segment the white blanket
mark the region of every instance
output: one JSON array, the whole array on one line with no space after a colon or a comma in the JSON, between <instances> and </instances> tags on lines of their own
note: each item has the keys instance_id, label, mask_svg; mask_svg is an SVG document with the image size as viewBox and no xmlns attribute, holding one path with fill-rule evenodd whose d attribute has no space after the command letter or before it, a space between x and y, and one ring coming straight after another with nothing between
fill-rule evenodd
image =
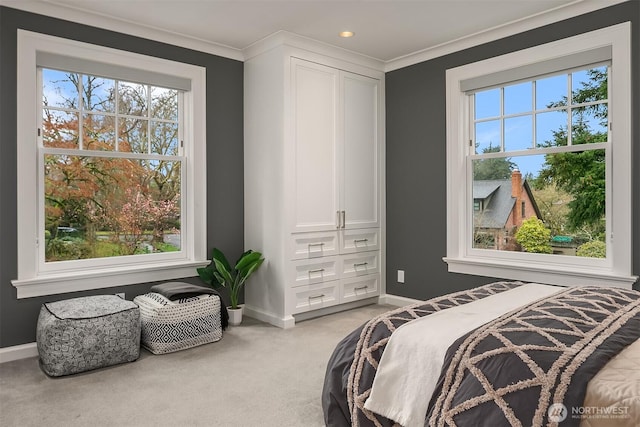
<instances>
[{"instance_id":1,"label":"white blanket","mask_svg":"<svg viewBox=\"0 0 640 427\"><path fill-rule=\"evenodd\" d=\"M370 395L364 405L366 409L395 421L406 427L423 426L430 399L435 389L444 361L447 350L456 339L498 317L522 306L560 291L560 287L536 284L527 284L516 288L469 303L443 310L402 325L392 335L386 347L379 364Z\"/></svg>"}]
</instances>

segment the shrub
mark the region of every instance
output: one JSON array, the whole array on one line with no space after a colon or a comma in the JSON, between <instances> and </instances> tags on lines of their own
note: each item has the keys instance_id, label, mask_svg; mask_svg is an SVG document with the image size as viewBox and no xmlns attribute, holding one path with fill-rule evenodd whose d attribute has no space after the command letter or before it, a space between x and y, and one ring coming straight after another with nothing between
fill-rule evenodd
<instances>
[{"instance_id":1,"label":"shrub","mask_svg":"<svg viewBox=\"0 0 640 427\"><path fill-rule=\"evenodd\" d=\"M517 243L521 245L526 252L535 253L546 253L551 254L553 251L550 244L551 234L550 230L546 228L542 221L534 216L523 221L515 236Z\"/></svg>"},{"instance_id":2,"label":"shrub","mask_svg":"<svg viewBox=\"0 0 640 427\"><path fill-rule=\"evenodd\" d=\"M585 243L579 246L576 253L577 256L585 257L598 258L606 258L606 246L605 242L594 240Z\"/></svg>"}]
</instances>

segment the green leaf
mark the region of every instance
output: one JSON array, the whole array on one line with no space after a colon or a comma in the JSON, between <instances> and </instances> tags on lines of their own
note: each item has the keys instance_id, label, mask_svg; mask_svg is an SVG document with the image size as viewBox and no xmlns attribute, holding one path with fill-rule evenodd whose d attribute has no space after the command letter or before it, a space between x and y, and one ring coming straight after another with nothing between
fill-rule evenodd
<instances>
[{"instance_id":1,"label":"green leaf","mask_svg":"<svg viewBox=\"0 0 640 427\"><path fill-rule=\"evenodd\" d=\"M207 285L212 286L215 279L214 273L213 269L212 269L208 267L200 267L202 268L197 268L197 272L202 281L206 283Z\"/></svg>"},{"instance_id":2,"label":"green leaf","mask_svg":"<svg viewBox=\"0 0 640 427\"><path fill-rule=\"evenodd\" d=\"M241 271L246 269L252 265L260 259L262 255L260 252L247 252L238 262L235 267L237 271Z\"/></svg>"},{"instance_id":3,"label":"green leaf","mask_svg":"<svg viewBox=\"0 0 640 427\"><path fill-rule=\"evenodd\" d=\"M229 272L232 270L230 265L224 254L219 249L215 248L214 248L212 252L212 260L220 262L226 271Z\"/></svg>"},{"instance_id":4,"label":"green leaf","mask_svg":"<svg viewBox=\"0 0 640 427\"><path fill-rule=\"evenodd\" d=\"M216 267L216 273L218 273L219 274L215 277L221 276L223 280L222 281L223 284L228 283L229 285L233 282L233 278L231 273L227 267L223 264L223 262L216 258L214 258L214 262Z\"/></svg>"}]
</instances>

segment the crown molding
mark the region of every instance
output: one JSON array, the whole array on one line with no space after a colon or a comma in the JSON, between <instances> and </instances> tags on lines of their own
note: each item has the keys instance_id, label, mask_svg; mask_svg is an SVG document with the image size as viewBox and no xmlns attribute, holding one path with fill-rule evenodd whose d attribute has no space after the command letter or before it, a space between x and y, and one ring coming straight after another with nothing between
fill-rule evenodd
<instances>
[{"instance_id":1,"label":"crown molding","mask_svg":"<svg viewBox=\"0 0 640 427\"><path fill-rule=\"evenodd\" d=\"M384 61L342 48L285 31L278 31L254 43L243 49L239 49L155 27L145 26L132 22L83 11L72 7L60 5L50 0L0 0L0 5L34 13L114 31L240 61L244 61L280 45L285 45L319 54L326 55L377 71L388 72L503 38L624 2L633 0L578 0L563 6L466 36L390 60Z\"/></svg>"},{"instance_id":2,"label":"crown molding","mask_svg":"<svg viewBox=\"0 0 640 427\"><path fill-rule=\"evenodd\" d=\"M90 13L71 7L53 3L48 0L0 0L0 5L33 13L113 31L185 48L219 56L240 61L244 60L244 54L238 49L178 33L174 33L163 29L143 25L129 21L117 19L94 13Z\"/></svg>"},{"instance_id":3,"label":"crown molding","mask_svg":"<svg viewBox=\"0 0 640 427\"><path fill-rule=\"evenodd\" d=\"M245 61L280 46L285 46L310 52L316 54L327 56L341 61L348 62L353 64L380 72L384 70L384 61L374 58L352 51L293 33L282 30L280 30L250 45L242 50Z\"/></svg>"},{"instance_id":4,"label":"crown molding","mask_svg":"<svg viewBox=\"0 0 640 427\"><path fill-rule=\"evenodd\" d=\"M510 36L584 14L631 0L577 0L571 3L549 10L479 32L454 40L406 55L385 62L384 72L387 72L406 67L422 62Z\"/></svg>"}]
</instances>

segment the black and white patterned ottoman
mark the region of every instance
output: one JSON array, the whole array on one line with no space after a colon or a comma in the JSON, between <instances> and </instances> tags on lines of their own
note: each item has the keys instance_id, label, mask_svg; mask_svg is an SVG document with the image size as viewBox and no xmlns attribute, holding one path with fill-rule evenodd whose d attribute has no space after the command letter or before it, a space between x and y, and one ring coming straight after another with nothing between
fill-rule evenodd
<instances>
[{"instance_id":1,"label":"black and white patterned ottoman","mask_svg":"<svg viewBox=\"0 0 640 427\"><path fill-rule=\"evenodd\" d=\"M77 298L42 304L37 325L37 345L41 366L44 372L51 376L63 376L137 360L140 353L140 316L138 306L131 301L125 300L115 295L101 295Z\"/></svg>"},{"instance_id":2,"label":"black and white patterned ottoman","mask_svg":"<svg viewBox=\"0 0 640 427\"><path fill-rule=\"evenodd\" d=\"M221 300L218 294L202 294L171 300L165 296L154 292L134 297L134 302L140 307L141 317L141 345L154 354L164 354L218 341L222 338L223 329L221 311Z\"/></svg>"}]
</instances>

